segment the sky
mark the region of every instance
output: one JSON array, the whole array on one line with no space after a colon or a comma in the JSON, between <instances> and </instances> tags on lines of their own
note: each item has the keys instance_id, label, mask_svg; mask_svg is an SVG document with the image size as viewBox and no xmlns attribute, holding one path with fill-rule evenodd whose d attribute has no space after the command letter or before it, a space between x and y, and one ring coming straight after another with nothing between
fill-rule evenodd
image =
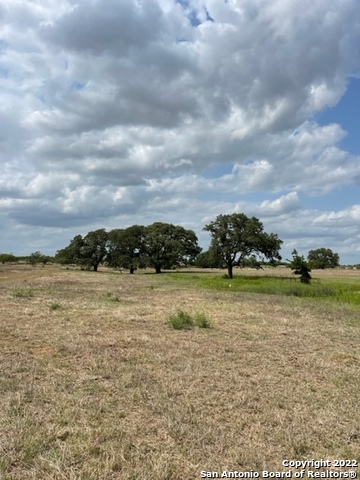
<instances>
[{"instance_id":1,"label":"sky","mask_svg":"<svg viewBox=\"0 0 360 480\"><path fill-rule=\"evenodd\" d=\"M289 258L294 248L306 256L310 249L326 247L339 254L342 264L360 264L360 0L163 0L0 0L0 251L23 255L36 251L51 255L68 244L73 237L102 227L108 230L158 221L176 224L195 231L204 250L211 240L202 227L220 214L241 213L261 219L267 233L277 233L283 241L281 256Z\"/></svg>"}]
</instances>

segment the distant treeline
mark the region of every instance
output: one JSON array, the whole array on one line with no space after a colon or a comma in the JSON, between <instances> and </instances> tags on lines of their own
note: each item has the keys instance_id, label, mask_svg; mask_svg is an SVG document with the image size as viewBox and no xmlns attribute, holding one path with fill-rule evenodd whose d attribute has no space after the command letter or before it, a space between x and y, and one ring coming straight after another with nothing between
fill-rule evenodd
<instances>
[{"instance_id":1,"label":"distant treeline","mask_svg":"<svg viewBox=\"0 0 360 480\"><path fill-rule=\"evenodd\" d=\"M4 264L7 263L12 263L25 262L30 264L35 265L40 263L44 265L50 262L55 262L54 257L47 256L38 251L36 251L27 256L16 256L11 253L0 253L0 263Z\"/></svg>"},{"instance_id":2,"label":"distant treeline","mask_svg":"<svg viewBox=\"0 0 360 480\"><path fill-rule=\"evenodd\" d=\"M282 243L277 234L265 232L261 221L255 217L248 218L243 212L226 215L220 215L213 221L204 226L203 230L208 231L211 236L211 242L208 250L204 252L198 244L198 239L194 231L169 223L156 222L149 226L135 225L125 228L114 229L108 232L104 228L88 232L85 236L76 235L66 247L57 251L55 257L47 256L38 251L24 257L19 257L6 253L0 254L0 262L4 263L20 261L25 261L35 265L40 263L45 264L52 261L67 265L76 265L83 269L97 271L100 264L119 269L128 269L131 274L138 268L154 268L156 273L160 273L163 269L170 269L180 266L192 265L202 268L227 268L228 276L232 278L234 266L260 268L265 264L276 265L285 264L290 266L296 256L298 263L309 270L319 268L333 268L339 265L339 255L326 248L321 248L309 251L307 261L295 251L295 256L292 261L282 262L280 248Z\"/></svg>"}]
</instances>

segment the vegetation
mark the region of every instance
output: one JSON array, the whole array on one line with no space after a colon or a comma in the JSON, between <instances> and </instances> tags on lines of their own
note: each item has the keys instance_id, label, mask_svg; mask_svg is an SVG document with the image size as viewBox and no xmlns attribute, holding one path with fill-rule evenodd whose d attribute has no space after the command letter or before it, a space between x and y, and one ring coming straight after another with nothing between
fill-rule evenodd
<instances>
[{"instance_id":1,"label":"vegetation","mask_svg":"<svg viewBox=\"0 0 360 480\"><path fill-rule=\"evenodd\" d=\"M242 266L247 259L255 254L271 261L280 260L281 257L279 253L282 242L275 233L268 234L264 232L263 224L255 217L250 218L242 214L220 215L215 220L211 222L204 227L204 231L209 231L212 237L210 249L217 259L219 256L227 266L228 274L229 279L233 278L233 267L237 265Z\"/></svg>"},{"instance_id":2,"label":"vegetation","mask_svg":"<svg viewBox=\"0 0 360 480\"><path fill-rule=\"evenodd\" d=\"M180 226L176 226L171 224L157 222L146 227L145 232L145 259L146 265L155 268L156 274L161 273L161 269L170 269L175 266L186 265L194 261L197 255L200 253L201 249L198 245L198 240L196 234L191 230L187 230Z\"/></svg>"},{"instance_id":3,"label":"vegetation","mask_svg":"<svg viewBox=\"0 0 360 480\"><path fill-rule=\"evenodd\" d=\"M89 232L83 239L81 235L75 236L68 247L58 251L55 258L59 263L66 264L75 264L84 269L97 271L99 266L105 258L107 253L107 242L108 236L105 229L97 229L99 230Z\"/></svg>"},{"instance_id":4,"label":"vegetation","mask_svg":"<svg viewBox=\"0 0 360 480\"><path fill-rule=\"evenodd\" d=\"M200 253L196 258L194 262L194 266L201 268L224 268L225 264L222 258L218 255L216 251L210 249L208 250Z\"/></svg>"},{"instance_id":5,"label":"vegetation","mask_svg":"<svg viewBox=\"0 0 360 480\"><path fill-rule=\"evenodd\" d=\"M0 253L0 261L2 264L9 263L14 263L18 261L18 258L14 255L10 253Z\"/></svg>"},{"instance_id":6,"label":"vegetation","mask_svg":"<svg viewBox=\"0 0 360 480\"><path fill-rule=\"evenodd\" d=\"M209 320L204 313L196 313L194 316L182 309L178 309L175 313L169 315L168 319L168 323L173 329L180 330L191 330L195 326L202 328L210 328L211 325Z\"/></svg>"},{"instance_id":7,"label":"vegetation","mask_svg":"<svg viewBox=\"0 0 360 480\"><path fill-rule=\"evenodd\" d=\"M27 288L22 287L15 289L12 293L12 294L14 297L23 298L29 298L34 296L34 292L32 288Z\"/></svg>"},{"instance_id":8,"label":"vegetation","mask_svg":"<svg viewBox=\"0 0 360 480\"><path fill-rule=\"evenodd\" d=\"M120 270L128 269L131 275L139 268L151 267L158 273L165 269L173 269L180 266L194 265L200 268L227 268L227 278L232 279L234 267L262 269L264 265L278 266L284 264L279 253L282 242L275 233L265 233L262 222L256 217L249 218L243 213L220 215L203 228L211 234L211 244L207 251L201 252L196 234L192 231L173 224L157 222L147 226L136 225L123 229L114 229L109 232L102 228L88 233L85 237L76 234L68 246L57 251L55 259L36 251L25 257L17 257L10 253L0 253L1 264L18 262L24 260L34 266L41 263L45 266L50 260L66 265L80 266L81 269L97 271L101 264ZM294 252L289 265L300 278L302 283L310 283L311 279L310 270L339 267L339 255L326 247L308 251L308 260Z\"/></svg>"},{"instance_id":9,"label":"vegetation","mask_svg":"<svg viewBox=\"0 0 360 480\"><path fill-rule=\"evenodd\" d=\"M294 272L292 272L296 275L300 275L300 281L304 284L310 284L311 280L311 276L310 274L311 270L309 266L308 262L305 261L304 257L299 255L297 251L294 249L292 253L293 258L292 259L289 266Z\"/></svg>"},{"instance_id":10,"label":"vegetation","mask_svg":"<svg viewBox=\"0 0 360 480\"><path fill-rule=\"evenodd\" d=\"M194 321L191 315L181 309L176 312L176 313L169 315L168 322L169 325L173 328L177 330L189 330L193 328L194 326Z\"/></svg>"},{"instance_id":11,"label":"vegetation","mask_svg":"<svg viewBox=\"0 0 360 480\"><path fill-rule=\"evenodd\" d=\"M78 265L82 268L97 271L100 264L104 261L113 268L128 268L131 274L135 272L136 268L149 266L155 269L156 273L161 273L161 269L170 269L180 265L186 265L192 262L201 251L197 237L192 230L187 230L182 227L166 223L157 222L146 227L135 225L126 229L115 229L108 233L103 229L88 233L84 238L79 234L71 241L69 246L57 252L56 259L59 263Z\"/></svg>"},{"instance_id":12,"label":"vegetation","mask_svg":"<svg viewBox=\"0 0 360 480\"><path fill-rule=\"evenodd\" d=\"M31 265L36 266L36 265L41 263L44 265L45 265L50 261L52 260L51 257L44 255L39 251L38 251L31 253L27 259L27 260Z\"/></svg>"},{"instance_id":13,"label":"vegetation","mask_svg":"<svg viewBox=\"0 0 360 480\"><path fill-rule=\"evenodd\" d=\"M145 227L143 226L134 225L126 229L115 229L109 232L108 237L108 251L106 257L106 261L109 266L115 268L120 268L129 269L130 274L133 274L138 267L142 265L143 258L145 251Z\"/></svg>"},{"instance_id":14,"label":"vegetation","mask_svg":"<svg viewBox=\"0 0 360 480\"><path fill-rule=\"evenodd\" d=\"M206 314L201 312L202 313L196 313L194 318L194 322L197 327L202 328L211 328L211 323Z\"/></svg>"},{"instance_id":15,"label":"vegetation","mask_svg":"<svg viewBox=\"0 0 360 480\"><path fill-rule=\"evenodd\" d=\"M319 269L334 268L339 266L339 254L335 253L330 249L324 248L317 249L308 251L308 256L307 258L309 266L313 269Z\"/></svg>"},{"instance_id":16,"label":"vegetation","mask_svg":"<svg viewBox=\"0 0 360 480\"><path fill-rule=\"evenodd\" d=\"M61 309L61 304L58 302L53 302L52 304L51 302L50 309L54 311L57 310Z\"/></svg>"},{"instance_id":17,"label":"vegetation","mask_svg":"<svg viewBox=\"0 0 360 480\"><path fill-rule=\"evenodd\" d=\"M359 280L358 276L348 276L348 275L332 277L313 278L310 286L301 282L299 278L292 277L286 270L265 269L261 273L241 270L241 274L234 275L233 279L229 279L213 272L205 275L202 273L176 273L167 275L167 281L175 284L177 288L208 289L231 293L251 293L265 295L274 295L284 297L295 297L321 300L342 304L349 304L356 308L360 307Z\"/></svg>"},{"instance_id":18,"label":"vegetation","mask_svg":"<svg viewBox=\"0 0 360 480\"><path fill-rule=\"evenodd\" d=\"M68 246L60 250L58 250L55 256L55 261L61 264L72 265L70 264L83 266L83 251L82 253L83 245L83 239L81 235L78 235L73 238Z\"/></svg>"}]
</instances>

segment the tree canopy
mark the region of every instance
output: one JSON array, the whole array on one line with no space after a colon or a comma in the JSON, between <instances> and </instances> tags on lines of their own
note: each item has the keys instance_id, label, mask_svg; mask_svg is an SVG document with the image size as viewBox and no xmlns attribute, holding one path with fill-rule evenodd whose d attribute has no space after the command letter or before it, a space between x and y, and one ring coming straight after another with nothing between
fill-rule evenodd
<instances>
[{"instance_id":1,"label":"tree canopy","mask_svg":"<svg viewBox=\"0 0 360 480\"><path fill-rule=\"evenodd\" d=\"M18 261L18 257L17 257L11 253L0 253L0 261L2 264L16 262Z\"/></svg>"},{"instance_id":2,"label":"tree canopy","mask_svg":"<svg viewBox=\"0 0 360 480\"><path fill-rule=\"evenodd\" d=\"M71 241L70 245L58 251L55 258L58 262L66 264L75 264L85 269L89 269L93 268L96 272L99 266L104 259L107 253L107 233L105 229L97 229L99 230L89 232L84 238L80 235L75 236Z\"/></svg>"},{"instance_id":3,"label":"tree canopy","mask_svg":"<svg viewBox=\"0 0 360 480\"><path fill-rule=\"evenodd\" d=\"M81 266L82 258L83 237L80 235L76 235L70 242L70 244L66 247L57 251L55 257L56 261L62 264L66 264L70 265L72 264Z\"/></svg>"},{"instance_id":4,"label":"tree canopy","mask_svg":"<svg viewBox=\"0 0 360 480\"><path fill-rule=\"evenodd\" d=\"M172 224L157 222L148 226L134 225L125 229L115 229L107 233L103 228L89 233L84 238L80 235L75 236L67 247L58 251L56 255L56 261L65 264L74 264L86 269L93 268L96 272L99 265L103 262L114 268L128 268L131 274L139 267L150 267L155 268L156 273L161 273L161 269L169 269L181 265L186 265L193 261L201 251L196 234L192 231Z\"/></svg>"},{"instance_id":5,"label":"tree canopy","mask_svg":"<svg viewBox=\"0 0 360 480\"><path fill-rule=\"evenodd\" d=\"M172 224L156 222L151 225L145 227L145 235L144 250L146 258L146 264L151 267L155 268L156 273L161 273L161 269L168 269L183 264L185 265L194 260L201 250L198 244L198 240L196 234L191 230L187 230L181 226L176 226Z\"/></svg>"},{"instance_id":6,"label":"tree canopy","mask_svg":"<svg viewBox=\"0 0 360 480\"><path fill-rule=\"evenodd\" d=\"M44 255L39 251L38 251L31 253L27 258L27 260L30 264L34 266L37 264L41 263L44 265L50 261L51 259L51 257Z\"/></svg>"},{"instance_id":7,"label":"tree canopy","mask_svg":"<svg viewBox=\"0 0 360 480\"><path fill-rule=\"evenodd\" d=\"M194 262L194 266L201 268L223 268L224 266L224 261L221 257L217 256L215 251L210 249L208 250L200 253L196 258Z\"/></svg>"},{"instance_id":8,"label":"tree canopy","mask_svg":"<svg viewBox=\"0 0 360 480\"><path fill-rule=\"evenodd\" d=\"M339 266L339 254L335 253L330 249L324 248L318 248L320 249L309 250L307 259L309 264L312 269L319 269L334 268Z\"/></svg>"},{"instance_id":9,"label":"tree canopy","mask_svg":"<svg viewBox=\"0 0 360 480\"><path fill-rule=\"evenodd\" d=\"M107 263L110 267L117 268L127 268L132 275L141 264L142 258L144 255L145 227L143 226L134 225L125 229L115 229L109 232L108 237L108 252L106 258Z\"/></svg>"},{"instance_id":10,"label":"tree canopy","mask_svg":"<svg viewBox=\"0 0 360 480\"><path fill-rule=\"evenodd\" d=\"M225 215L219 215L216 219L205 226L204 230L209 231L212 237L210 247L216 257L221 257L227 267L229 279L233 277L233 267L242 265L246 259L255 254L270 261L281 260L281 257L279 253L282 242L276 234L264 232L263 224L255 217L248 218L244 213L236 213Z\"/></svg>"}]
</instances>

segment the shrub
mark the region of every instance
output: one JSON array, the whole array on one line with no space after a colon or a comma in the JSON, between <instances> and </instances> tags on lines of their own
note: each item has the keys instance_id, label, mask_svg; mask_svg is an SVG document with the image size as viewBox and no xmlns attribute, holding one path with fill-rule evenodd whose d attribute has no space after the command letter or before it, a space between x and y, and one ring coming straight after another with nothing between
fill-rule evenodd
<instances>
[{"instance_id":1,"label":"shrub","mask_svg":"<svg viewBox=\"0 0 360 480\"><path fill-rule=\"evenodd\" d=\"M297 275L300 275L300 279L301 283L306 284L310 284L312 278L310 274L311 270L309 266L308 262L306 262L303 256L298 255L298 252L294 249L292 253L293 258L290 264L290 268L295 271L293 273Z\"/></svg>"},{"instance_id":2,"label":"shrub","mask_svg":"<svg viewBox=\"0 0 360 480\"><path fill-rule=\"evenodd\" d=\"M210 322L204 313L198 313L193 316L187 312L180 309L175 313L170 315L168 319L168 325L177 330L189 330L196 326L200 328L210 328Z\"/></svg>"},{"instance_id":3,"label":"shrub","mask_svg":"<svg viewBox=\"0 0 360 480\"><path fill-rule=\"evenodd\" d=\"M177 330L189 330L193 328L195 324L190 314L180 309L175 313L170 315L168 320L168 324L173 328Z\"/></svg>"},{"instance_id":4,"label":"shrub","mask_svg":"<svg viewBox=\"0 0 360 480\"><path fill-rule=\"evenodd\" d=\"M209 319L208 319L204 313L197 313L194 320L196 325L200 328L210 328L211 326Z\"/></svg>"}]
</instances>

